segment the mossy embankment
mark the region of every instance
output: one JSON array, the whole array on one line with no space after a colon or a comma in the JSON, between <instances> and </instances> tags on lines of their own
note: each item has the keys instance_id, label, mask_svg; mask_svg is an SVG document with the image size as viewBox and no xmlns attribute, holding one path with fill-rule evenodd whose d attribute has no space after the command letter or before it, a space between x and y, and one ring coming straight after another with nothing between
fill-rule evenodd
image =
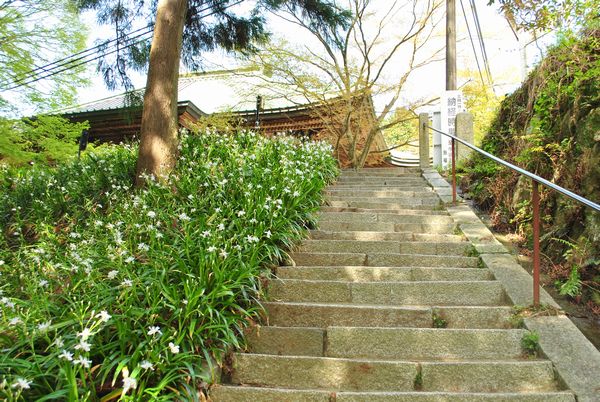
<instances>
[{"instance_id":1,"label":"mossy embankment","mask_svg":"<svg viewBox=\"0 0 600 402\"><path fill-rule=\"evenodd\" d=\"M520 88L505 98L489 131L481 143L483 149L545 178L597 203L600 201L600 78L600 29L587 29L579 35L564 36L532 72ZM600 214L554 191L543 188L541 192L543 227L542 249L545 256L545 268L562 293L588 305L596 314L600 314ZM530 180L479 156L474 156L466 165L462 185L464 190L470 192L478 206L489 212L496 229L519 233L524 242L531 242L531 229Z\"/></svg>"}]
</instances>

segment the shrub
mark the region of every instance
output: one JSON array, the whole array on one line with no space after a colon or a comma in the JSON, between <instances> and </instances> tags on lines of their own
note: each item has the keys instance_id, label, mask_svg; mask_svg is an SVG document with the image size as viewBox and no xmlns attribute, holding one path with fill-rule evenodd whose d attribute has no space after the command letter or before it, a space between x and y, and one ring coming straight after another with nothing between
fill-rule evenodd
<instances>
[{"instance_id":1,"label":"shrub","mask_svg":"<svg viewBox=\"0 0 600 402\"><path fill-rule=\"evenodd\" d=\"M182 136L177 171L163 183L151 181L144 190L132 190L136 150L132 147L112 147L58 167L26 170L5 169L0 175L0 219L5 230L0 239L0 312L0 396L9 400L118 400L191 400L204 381L209 382L212 364L219 363L228 349L242 345L242 330L256 318L260 311L261 277L266 265L284 257L285 249L302 237L321 201L321 189L338 171L329 146L284 138L268 140L247 131L228 136L208 132Z\"/></svg>"}]
</instances>

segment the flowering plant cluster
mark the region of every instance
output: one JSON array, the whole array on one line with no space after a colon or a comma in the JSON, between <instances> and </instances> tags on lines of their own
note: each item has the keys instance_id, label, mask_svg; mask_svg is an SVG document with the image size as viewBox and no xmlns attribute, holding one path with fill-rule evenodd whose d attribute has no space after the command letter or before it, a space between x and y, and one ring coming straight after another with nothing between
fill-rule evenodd
<instances>
[{"instance_id":1,"label":"flowering plant cluster","mask_svg":"<svg viewBox=\"0 0 600 402\"><path fill-rule=\"evenodd\" d=\"M150 177L144 190L132 189L136 149L128 146L102 147L86 157L52 169L37 167L28 170L0 169L0 177L0 319L0 400L195 400L202 383L210 382L213 366L219 363L229 349L243 345L242 331L260 314L261 276L268 275L268 265L284 258L285 250L302 237L320 203L324 186L338 173L329 145L281 137L268 140L249 131L228 135L206 132L192 135L182 132L178 165L173 175L157 181Z\"/></svg>"}]
</instances>

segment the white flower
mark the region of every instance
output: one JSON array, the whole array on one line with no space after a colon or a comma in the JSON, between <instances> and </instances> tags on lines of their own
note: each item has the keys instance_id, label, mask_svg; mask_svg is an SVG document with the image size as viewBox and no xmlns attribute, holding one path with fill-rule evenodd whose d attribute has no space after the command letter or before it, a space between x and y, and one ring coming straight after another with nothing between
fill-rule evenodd
<instances>
[{"instance_id":1,"label":"white flower","mask_svg":"<svg viewBox=\"0 0 600 402\"><path fill-rule=\"evenodd\" d=\"M113 279L118 275L119 271L117 270L112 270L108 272L107 277L109 279Z\"/></svg>"},{"instance_id":2,"label":"white flower","mask_svg":"<svg viewBox=\"0 0 600 402\"><path fill-rule=\"evenodd\" d=\"M15 317L10 320L9 321L9 325L14 326L18 325L18 324L22 323L22 321L20 317Z\"/></svg>"},{"instance_id":3,"label":"white flower","mask_svg":"<svg viewBox=\"0 0 600 402\"><path fill-rule=\"evenodd\" d=\"M9 308L14 309L15 304L10 299L6 297L2 297L0 300L0 303L4 304L5 306Z\"/></svg>"},{"instance_id":4,"label":"white flower","mask_svg":"<svg viewBox=\"0 0 600 402\"><path fill-rule=\"evenodd\" d=\"M249 222L254 224L258 222L255 218L252 218Z\"/></svg>"},{"instance_id":5,"label":"white flower","mask_svg":"<svg viewBox=\"0 0 600 402\"><path fill-rule=\"evenodd\" d=\"M297 191L294 191L293 196L295 197L297 197L301 194Z\"/></svg>"},{"instance_id":6,"label":"white flower","mask_svg":"<svg viewBox=\"0 0 600 402\"><path fill-rule=\"evenodd\" d=\"M88 328L84 328L82 331L77 333L77 336L81 338L83 340L87 340L92 334L90 329Z\"/></svg>"},{"instance_id":7,"label":"white flower","mask_svg":"<svg viewBox=\"0 0 600 402\"><path fill-rule=\"evenodd\" d=\"M81 237L82 236L78 233L76 232L72 232L68 235L72 238L76 239Z\"/></svg>"},{"instance_id":8,"label":"white flower","mask_svg":"<svg viewBox=\"0 0 600 402\"><path fill-rule=\"evenodd\" d=\"M265 236L268 238L271 238L272 234L270 230L268 230L265 232Z\"/></svg>"},{"instance_id":9,"label":"white flower","mask_svg":"<svg viewBox=\"0 0 600 402\"><path fill-rule=\"evenodd\" d=\"M148 217L152 218L156 217L156 213L153 211L148 211L147 214Z\"/></svg>"},{"instance_id":10,"label":"white flower","mask_svg":"<svg viewBox=\"0 0 600 402\"><path fill-rule=\"evenodd\" d=\"M224 258L227 258L228 254L225 250L221 250L220 254L219 255Z\"/></svg>"},{"instance_id":11,"label":"white flower","mask_svg":"<svg viewBox=\"0 0 600 402\"><path fill-rule=\"evenodd\" d=\"M210 234L210 232L208 231L203 231L201 235L203 238L207 238Z\"/></svg>"},{"instance_id":12,"label":"white flower","mask_svg":"<svg viewBox=\"0 0 600 402\"><path fill-rule=\"evenodd\" d=\"M17 378L17 380L13 383L11 387L14 388L18 388L22 390L25 389L29 389L32 382L28 380L21 378Z\"/></svg>"},{"instance_id":13,"label":"white flower","mask_svg":"<svg viewBox=\"0 0 600 402\"><path fill-rule=\"evenodd\" d=\"M131 390L135 390L137 386L137 380L131 377L125 377L123 380L123 389L122 393L125 394Z\"/></svg>"},{"instance_id":14,"label":"white flower","mask_svg":"<svg viewBox=\"0 0 600 402\"><path fill-rule=\"evenodd\" d=\"M191 219L186 213L182 213L178 215L179 219L183 221L189 221Z\"/></svg>"},{"instance_id":15,"label":"white flower","mask_svg":"<svg viewBox=\"0 0 600 402\"><path fill-rule=\"evenodd\" d=\"M101 322L107 322L111 317L111 316L106 310L102 310L101 312L96 315L96 317L100 319Z\"/></svg>"},{"instance_id":16,"label":"white flower","mask_svg":"<svg viewBox=\"0 0 600 402\"><path fill-rule=\"evenodd\" d=\"M91 365L92 361L82 356L79 356L77 359L73 360L73 364L78 365L80 365L85 368L89 368Z\"/></svg>"},{"instance_id":17,"label":"white flower","mask_svg":"<svg viewBox=\"0 0 600 402\"><path fill-rule=\"evenodd\" d=\"M135 259L133 256L130 256L128 257L123 261L126 263L130 263L136 260Z\"/></svg>"},{"instance_id":18,"label":"white flower","mask_svg":"<svg viewBox=\"0 0 600 402\"><path fill-rule=\"evenodd\" d=\"M39 286L41 287L45 287L47 286L49 282L46 280L44 279L39 281Z\"/></svg>"},{"instance_id":19,"label":"white flower","mask_svg":"<svg viewBox=\"0 0 600 402\"><path fill-rule=\"evenodd\" d=\"M249 243L255 243L259 241L259 238L255 236L250 235L246 236L246 238Z\"/></svg>"},{"instance_id":20,"label":"white flower","mask_svg":"<svg viewBox=\"0 0 600 402\"><path fill-rule=\"evenodd\" d=\"M243 210L241 210L237 212L237 216L240 217L244 216L245 215L245 211Z\"/></svg>"},{"instance_id":21,"label":"white flower","mask_svg":"<svg viewBox=\"0 0 600 402\"><path fill-rule=\"evenodd\" d=\"M0 266L4 265L5 263L5 261L4 260L0 260Z\"/></svg>"},{"instance_id":22,"label":"white flower","mask_svg":"<svg viewBox=\"0 0 600 402\"><path fill-rule=\"evenodd\" d=\"M75 348L77 350L82 350L88 352L90 351L91 345L91 344L86 341L82 339L81 339L79 343L80 344L75 345L74 349Z\"/></svg>"},{"instance_id":23,"label":"white flower","mask_svg":"<svg viewBox=\"0 0 600 402\"><path fill-rule=\"evenodd\" d=\"M146 244L142 242L143 243L139 243L137 247L138 247L139 250L143 251L147 251L149 250L149 246Z\"/></svg>"},{"instance_id":24,"label":"white flower","mask_svg":"<svg viewBox=\"0 0 600 402\"><path fill-rule=\"evenodd\" d=\"M210 252L214 252L218 249L214 246L211 246L207 248L207 251Z\"/></svg>"},{"instance_id":25,"label":"white flower","mask_svg":"<svg viewBox=\"0 0 600 402\"><path fill-rule=\"evenodd\" d=\"M219 228L217 229L221 231L225 229L225 225L222 223L221 223L216 227Z\"/></svg>"},{"instance_id":26,"label":"white flower","mask_svg":"<svg viewBox=\"0 0 600 402\"><path fill-rule=\"evenodd\" d=\"M61 354L58 356L61 360L62 359L69 361L73 361L73 353L70 352L66 350L63 350Z\"/></svg>"},{"instance_id":27,"label":"white flower","mask_svg":"<svg viewBox=\"0 0 600 402\"><path fill-rule=\"evenodd\" d=\"M49 321L42 323L38 324L38 326L37 327L40 332L44 332L48 330L51 324L51 321Z\"/></svg>"},{"instance_id":28,"label":"white flower","mask_svg":"<svg viewBox=\"0 0 600 402\"><path fill-rule=\"evenodd\" d=\"M62 348L64 345L64 343L61 337L58 337L54 340L53 345L54 345L58 348Z\"/></svg>"},{"instance_id":29,"label":"white flower","mask_svg":"<svg viewBox=\"0 0 600 402\"><path fill-rule=\"evenodd\" d=\"M176 354L180 352L180 347L172 342L171 341L168 345L168 346L173 354Z\"/></svg>"},{"instance_id":30,"label":"white flower","mask_svg":"<svg viewBox=\"0 0 600 402\"><path fill-rule=\"evenodd\" d=\"M133 283L132 280L128 279L126 279L122 281L121 284L122 287L131 287Z\"/></svg>"},{"instance_id":31,"label":"white flower","mask_svg":"<svg viewBox=\"0 0 600 402\"><path fill-rule=\"evenodd\" d=\"M162 334L162 333L159 326L150 326L148 331L147 334L147 335L152 336L156 334Z\"/></svg>"},{"instance_id":32,"label":"white flower","mask_svg":"<svg viewBox=\"0 0 600 402\"><path fill-rule=\"evenodd\" d=\"M193 200L194 196L191 194L190 194L186 197L190 200Z\"/></svg>"},{"instance_id":33,"label":"white flower","mask_svg":"<svg viewBox=\"0 0 600 402\"><path fill-rule=\"evenodd\" d=\"M146 360L144 360L140 363L140 367L145 370L154 370L153 365L152 363Z\"/></svg>"}]
</instances>

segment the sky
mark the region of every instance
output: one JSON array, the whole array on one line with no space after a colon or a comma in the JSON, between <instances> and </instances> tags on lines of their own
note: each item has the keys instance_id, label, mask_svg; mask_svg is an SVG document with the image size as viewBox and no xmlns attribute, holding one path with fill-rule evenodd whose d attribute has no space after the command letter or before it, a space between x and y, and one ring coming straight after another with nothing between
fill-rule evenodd
<instances>
[{"instance_id":1,"label":"sky","mask_svg":"<svg viewBox=\"0 0 600 402\"><path fill-rule=\"evenodd\" d=\"M509 93L518 87L523 78L524 67L521 46L532 39L522 34L517 39L507 23L495 6L488 6L483 2L478 2L477 8L495 91L499 95ZM432 64L413 74L404 89L400 103L413 101L414 99L439 96L445 88L445 63L441 61ZM466 69L478 71L461 6L461 2L457 0L457 67L459 71ZM269 16L268 25L274 36L283 38L298 46L307 45L310 36L300 32L291 27L289 23L275 16ZM106 89L104 84L94 71L96 66L91 66L89 70L92 81L91 87L79 89L78 100L80 104L104 98L121 92L121 89L113 92ZM528 69L540 59L541 51L554 40L552 35L548 35L536 43L530 43L526 48ZM97 27L94 14L86 13L84 19L95 35L90 35L88 46L93 46L96 39L110 38L111 29L107 27ZM214 65L216 69L229 68L236 62L226 57L220 51L213 54L207 54L207 67ZM393 81L395 73L401 71L406 63L404 58L398 57L385 76ZM378 21L377 14L382 12L386 5L390 4L389 0L374 0L373 21ZM431 41L431 48L442 48L446 40L443 35L444 21L440 26L442 32ZM463 0L472 34L475 34L474 23L468 1ZM143 87L145 83L145 76L132 73L134 87ZM383 95L380 99L375 99L376 109L381 109L387 100ZM217 94L210 94L218 102L224 102ZM474 38L476 49L480 52L476 36ZM465 83L464 79L459 78L458 82L459 86ZM393 27L389 34L391 38L397 27Z\"/></svg>"}]
</instances>

